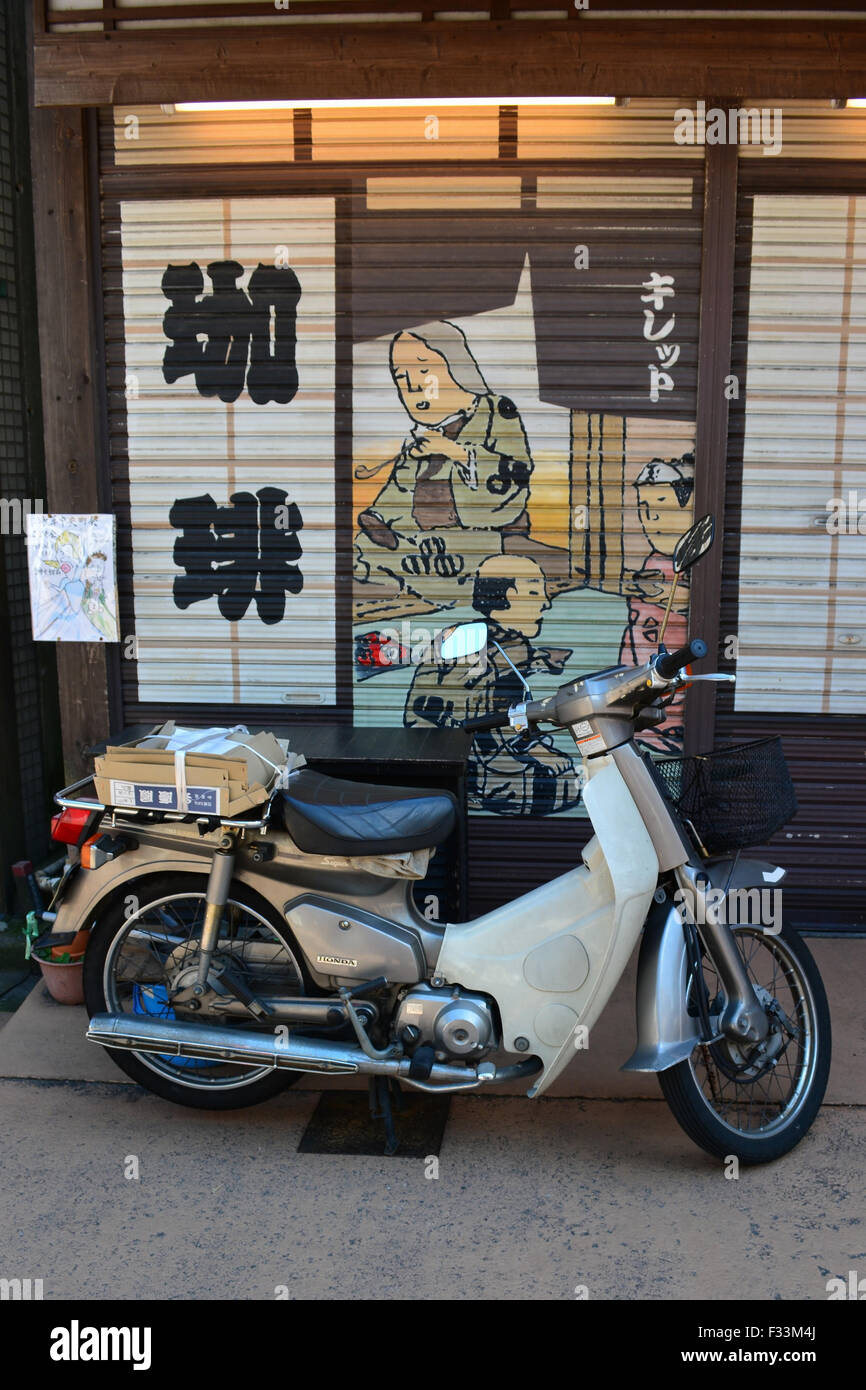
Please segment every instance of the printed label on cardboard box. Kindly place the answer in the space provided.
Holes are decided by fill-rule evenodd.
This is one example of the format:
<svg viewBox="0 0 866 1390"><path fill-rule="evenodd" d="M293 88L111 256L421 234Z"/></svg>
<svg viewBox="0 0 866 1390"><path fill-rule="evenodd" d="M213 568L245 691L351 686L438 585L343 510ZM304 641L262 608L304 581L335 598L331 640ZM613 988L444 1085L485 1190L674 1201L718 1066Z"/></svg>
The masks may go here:
<svg viewBox="0 0 866 1390"><path fill-rule="evenodd" d="M148 784L120 781L112 779L110 784L112 805L143 809L173 811L178 811L178 794L175 787L161 784ZM218 789L213 787L199 787L187 786L186 804L183 810L203 814L218 814Z"/></svg>

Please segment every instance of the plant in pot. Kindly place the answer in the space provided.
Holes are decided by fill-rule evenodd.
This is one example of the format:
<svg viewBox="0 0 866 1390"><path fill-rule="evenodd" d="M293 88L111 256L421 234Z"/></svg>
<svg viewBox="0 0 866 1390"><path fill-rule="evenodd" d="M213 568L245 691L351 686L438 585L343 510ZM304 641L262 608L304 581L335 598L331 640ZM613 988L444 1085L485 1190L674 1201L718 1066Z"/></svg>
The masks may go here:
<svg viewBox="0 0 866 1390"><path fill-rule="evenodd" d="M63 1004L84 1004L83 977L83 961L89 933L84 929L76 932L54 933L50 931L39 936L33 944L28 940L28 954L32 954L39 966L47 989L56 1002ZM35 914L28 914L28 921L32 917L35 925Z"/></svg>

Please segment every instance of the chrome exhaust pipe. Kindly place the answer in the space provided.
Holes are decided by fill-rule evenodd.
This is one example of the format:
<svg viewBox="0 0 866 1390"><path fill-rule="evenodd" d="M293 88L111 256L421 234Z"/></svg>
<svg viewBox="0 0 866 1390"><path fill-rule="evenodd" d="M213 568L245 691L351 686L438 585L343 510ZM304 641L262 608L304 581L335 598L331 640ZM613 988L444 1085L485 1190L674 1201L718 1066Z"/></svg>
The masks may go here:
<svg viewBox="0 0 866 1390"><path fill-rule="evenodd" d="M508 1081L535 1074L543 1064L533 1056L509 1067L498 1068L491 1062L483 1062L472 1068L435 1063L423 1079L410 1076L411 1060L406 1057L380 1058L367 1055L357 1044L302 1037L288 1033L268 1033L130 1014L99 1014L91 1018L86 1037L102 1046L172 1056L201 1058L248 1066L255 1065L313 1073L378 1075L399 1079L425 1090L469 1090L486 1083Z"/></svg>

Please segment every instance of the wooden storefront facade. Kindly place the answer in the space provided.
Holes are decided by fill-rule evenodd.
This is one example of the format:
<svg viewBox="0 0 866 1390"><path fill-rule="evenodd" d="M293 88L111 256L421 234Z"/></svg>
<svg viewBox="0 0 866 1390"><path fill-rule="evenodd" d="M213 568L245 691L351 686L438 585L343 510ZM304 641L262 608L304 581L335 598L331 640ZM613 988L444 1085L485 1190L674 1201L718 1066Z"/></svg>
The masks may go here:
<svg viewBox="0 0 866 1390"><path fill-rule="evenodd" d="M531 7L450 19L378 5L365 22L332 23L341 5L310 0L283 29L272 5L36 7L32 147L49 509L117 516L121 643L57 645L67 770L74 774L109 728L175 716L191 722L439 728L476 709L465 685L444 690L424 644L450 623L512 609L511 638L540 696L571 675L642 656L669 586L672 538L707 509L717 514L720 542L696 575L675 624L710 643L706 669L737 670L736 695L696 687L657 745L662 753L781 733L802 807L771 853L791 870L790 906L802 926L864 929L866 585L862 532L818 526L834 497L866 494L860 374L862 217L866 217L866 112L838 105L866 90L866 36L859 21L726 21L581 15L533 19ZM476 748L470 760L470 907L478 912L569 867L587 832L570 748L554 739L524 749ZM735 142L707 140L707 119L749 110Z"/></svg>

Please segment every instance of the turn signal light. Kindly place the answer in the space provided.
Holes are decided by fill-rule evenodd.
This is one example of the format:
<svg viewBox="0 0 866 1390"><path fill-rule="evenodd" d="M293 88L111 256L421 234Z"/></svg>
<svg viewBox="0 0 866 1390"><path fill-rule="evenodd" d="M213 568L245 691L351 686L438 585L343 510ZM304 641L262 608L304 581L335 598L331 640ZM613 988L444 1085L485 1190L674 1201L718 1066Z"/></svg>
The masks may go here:
<svg viewBox="0 0 866 1390"><path fill-rule="evenodd" d="M85 869L94 869L99 868L108 861L117 857L129 847L128 842L120 837L113 837L104 833L98 833L85 841L81 848L80 858L81 866Z"/></svg>

